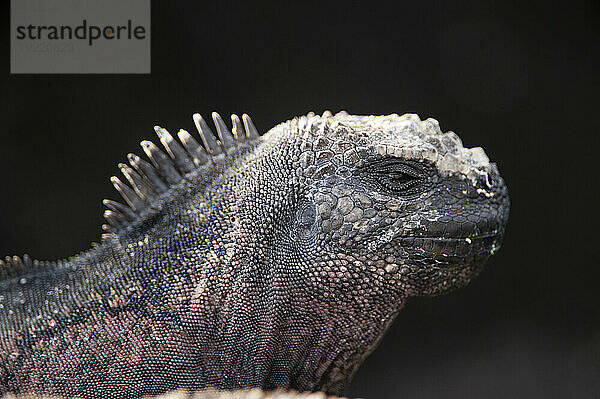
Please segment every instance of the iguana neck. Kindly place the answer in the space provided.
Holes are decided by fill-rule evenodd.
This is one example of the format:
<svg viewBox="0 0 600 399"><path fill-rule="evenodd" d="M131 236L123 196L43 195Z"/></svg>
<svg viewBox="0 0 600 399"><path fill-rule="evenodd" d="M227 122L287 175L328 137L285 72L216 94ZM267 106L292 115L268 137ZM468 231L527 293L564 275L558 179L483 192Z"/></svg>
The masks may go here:
<svg viewBox="0 0 600 399"><path fill-rule="evenodd" d="M360 362L375 344L394 317L396 313L386 319L377 317L378 313L366 308L354 309L349 305L345 308L338 303L325 301L298 277L293 290L287 290L278 268L262 259L234 255L228 265L223 264L221 278L226 278L227 294L220 296L213 295L220 291L218 282L208 280L197 285L188 309L183 318L190 339L200 345L193 350L203 354L194 367L205 375L197 387L214 386L225 389L255 386L265 389L284 388L300 390L323 390L330 393L341 393ZM358 323L364 326L357 335L355 327ZM241 269L240 264L253 265L257 267Z"/></svg>

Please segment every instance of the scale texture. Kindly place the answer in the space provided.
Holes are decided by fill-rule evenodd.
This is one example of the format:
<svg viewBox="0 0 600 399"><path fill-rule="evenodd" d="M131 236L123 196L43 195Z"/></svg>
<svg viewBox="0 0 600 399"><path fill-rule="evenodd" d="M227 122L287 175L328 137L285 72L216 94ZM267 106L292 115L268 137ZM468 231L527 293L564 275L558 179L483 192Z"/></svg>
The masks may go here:
<svg viewBox="0 0 600 399"><path fill-rule="evenodd" d="M417 115L360 116L326 112L322 116L310 114L282 123L260 137L249 117L232 115L231 128L214 112L215 135L200 115L194 115L198 136L181 130L175 138L160 126L155 129L164 151L148 140L141 143L149 161L129 153L128 164L119 164L125 179L110 178L125 203L107 200L103 240L87 251L62 261L48 262L13 256L0 261L0 393L71 397L128 398L155 395L182 388L195 392L209 387L227 390L250 388L313 391L340 394L364 358L375 346L410 296L437 295L467 284L500 246L509 211L508 188L481 148L466 149L454 132L442 133L435 119L420 120Z"/></svg>
<svg viewBox="0 0 600 399"><path fill-rule="evenodd" d="M153 396L154 399L348 399L335 396L331 396L327 395L322 392L303 392L275 390L267 392L263 391L257 388L248 389L228 391L211 389L193 392L185 390L170 391L164 394ZM51 396L41 396L25 394L20 395L6 394L0 399L59 399L59 397Z"/></svg>

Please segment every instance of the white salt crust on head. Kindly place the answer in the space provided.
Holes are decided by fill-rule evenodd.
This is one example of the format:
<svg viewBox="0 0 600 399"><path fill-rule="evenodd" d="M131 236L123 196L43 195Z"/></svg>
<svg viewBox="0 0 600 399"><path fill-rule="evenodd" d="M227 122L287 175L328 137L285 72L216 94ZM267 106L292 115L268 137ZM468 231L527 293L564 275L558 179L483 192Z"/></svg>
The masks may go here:
<svg viewBox="0 0 600 399"><path fill-rule="evenodd" d="M314 134L322 133L330 137L343 137L357 144L367 146L381 155L389 155L409 159L420 160L424 159L434 163L442 175L449 175L453 174L466 177L474 183L478 176L487 177L490 162L482 147L465 148L457 135L451 131L444 133L440 129L438 121L432 118L422 121L417 114L373 116L350 115L345 112L340 112L334 115L327 112L322 116L308 114L304 125L301 120L299 128L304 128Z"/></svg>

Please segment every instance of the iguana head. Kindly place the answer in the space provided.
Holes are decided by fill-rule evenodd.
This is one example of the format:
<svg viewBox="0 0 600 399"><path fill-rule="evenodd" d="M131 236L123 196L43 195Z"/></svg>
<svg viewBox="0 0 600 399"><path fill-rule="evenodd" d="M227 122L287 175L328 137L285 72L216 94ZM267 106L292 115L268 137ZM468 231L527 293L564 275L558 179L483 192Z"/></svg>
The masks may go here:
<svg viewBox="0 0 600 399"><path fill-rule="evenodd" d="M478 273L484 263L500 246L509 210L507 189L494 163L490 163L482 148L465 148L454 132L442 133L436 120L429 119L422 121L414 114L379 116L355 116L342 113L303 117L278 126L266 135L281 136L294 143L294 150L288 150L290 184L298 184L300 193L291 227L282 236L281 241L292 248L315 286L342 296L352 294L352 298L380 297L383 291L402 296L437 294L465 284Z"/></svg>
<svg viewBox="0 0 600 399"><path fill-rule="evenodd" d="M161 127L156 130L171 159L150 142L141 142L154 167L132 154L129 162L140 174L121 163L121 169L132 185L134 192L114 177L112 181L132 208L126 212L109 200L108 231L117 231L132 211L143 216L147 209L160 209L156 202L157 195L178 201L181 194L161 195L165 190L187 180L189 188L201 196L185 195L193 208L202 203L215 210L222 203L218 223L229 224L241 250L258 248L271 265L281 263L284 267L280 273L303 273L308 283L332 293L377 293L383 288L402 297L437 294L468 283L500 245L510 209L507 189L496 168L480 147L465 148L455 132L442 133L437 121L431 118L421 121L416 114L377 116L361 116L326 112L321 116L309 114L278 125L261 137L246 114L243 123L233 114L231 132L217 113L213 113L217 133L216 137L198 113L194 117L204 147L185 131L179 133L180 144Z"/></svg>

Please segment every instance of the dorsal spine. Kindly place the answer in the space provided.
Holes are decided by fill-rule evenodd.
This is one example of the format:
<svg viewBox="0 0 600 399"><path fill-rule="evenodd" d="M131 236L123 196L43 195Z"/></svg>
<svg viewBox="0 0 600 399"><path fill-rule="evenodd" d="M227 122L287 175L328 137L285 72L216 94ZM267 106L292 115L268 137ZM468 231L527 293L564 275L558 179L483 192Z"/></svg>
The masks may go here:
<svg viewBox="0 0 600 399"><path fill-rule="evenodd" d="M216 136L200 114L194 114L193 119L203 146L189 133L183 129L178 131L178 141L165 129L155 125L155 131L166 152L164 152L152 142L145 140L140 143L150 162L144 160L134 154L128 154L129 166L123 163L119 164L119 168L129 185L114 175L110 179L115 188L124 199L125 204L110 200L103 200L104 205L109 208L103 212L107 223L102 227L106 232L102 237L107 238L135 222L152 206L158 197L182 181L188 175L213 163L221 163L224 159L237 153L239 149L252 145L260 137L249 115L243 114L241 119L235 114L231 114L232 129L229 129L218 113L213 112L212 117L217 132Z"/></svg>

